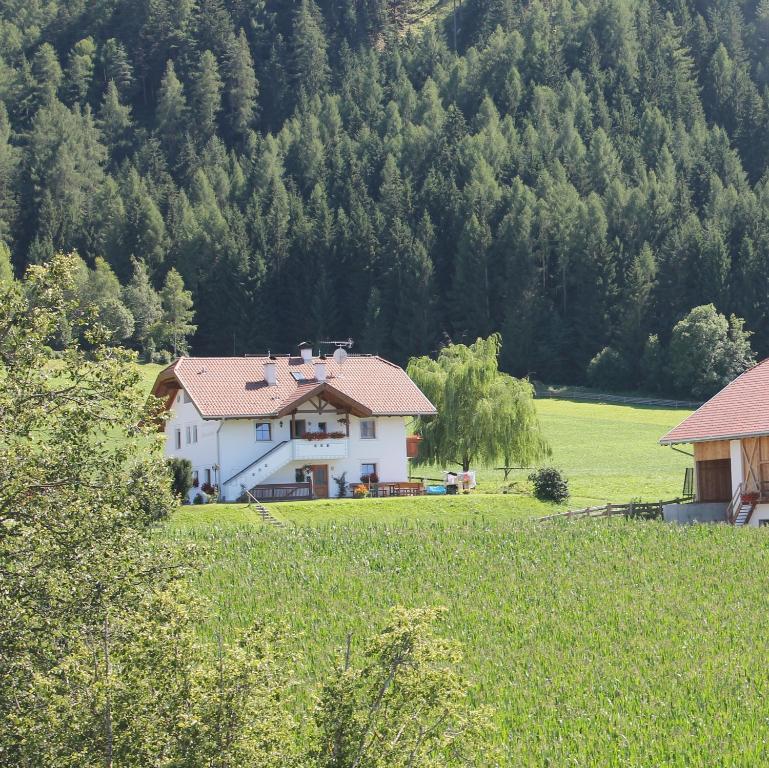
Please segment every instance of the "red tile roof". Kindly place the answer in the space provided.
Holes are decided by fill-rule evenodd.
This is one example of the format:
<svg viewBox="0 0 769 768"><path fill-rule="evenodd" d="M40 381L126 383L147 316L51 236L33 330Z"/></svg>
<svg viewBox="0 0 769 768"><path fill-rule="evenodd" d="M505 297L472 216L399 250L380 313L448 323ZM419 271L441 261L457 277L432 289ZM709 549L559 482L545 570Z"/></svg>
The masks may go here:
<svg viewBox="0 0 769 768"><path fill-rule="evenodd" d="M152 392L159 397L167 397L170 392L181 387L185 390L204 418L261 418L278 416L285 408L313 395L321 383L316 380L313 363L305 363L301 357L284 356L276 358L277 385L268 387L264 373L266 357L181 358L159 373ZM351 412L360 411L360 415L433 415L436 411L432 404L411 380L403 369L379 357L350 355L341 368L331 357L325 360L326 376L323 397L352 406ZM291 373L301 373L305 380L297 381Z"/></svg>
<svg viewBox="0 0 769 768"><path fill-rule="evenodd" d="M698 442L721 439L731 439L748 436L769 435L769 358L742 374L662 438L659 442L666 444Z"/></svg>

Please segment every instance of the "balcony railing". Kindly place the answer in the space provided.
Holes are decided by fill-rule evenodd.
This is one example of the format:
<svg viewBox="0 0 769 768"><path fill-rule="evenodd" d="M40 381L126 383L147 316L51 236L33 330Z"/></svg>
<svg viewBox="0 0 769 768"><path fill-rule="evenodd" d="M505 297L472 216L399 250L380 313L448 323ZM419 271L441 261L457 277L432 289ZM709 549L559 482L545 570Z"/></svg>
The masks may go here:
<svg viewBox="0 0 769 768"><path fill-rule="evenodd" d="M347 458L348 454L348 438L333 438L317 440L308 440L299 438L292 440L294 460L310 461L314 460L337 459Z"/></svg>

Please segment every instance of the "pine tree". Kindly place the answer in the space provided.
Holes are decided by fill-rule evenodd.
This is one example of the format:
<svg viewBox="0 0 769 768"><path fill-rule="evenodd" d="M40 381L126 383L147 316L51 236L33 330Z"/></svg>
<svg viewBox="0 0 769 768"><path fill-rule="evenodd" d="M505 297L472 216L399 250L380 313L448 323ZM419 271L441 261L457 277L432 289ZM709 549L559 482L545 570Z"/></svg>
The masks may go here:
<svg viewBox="0 0 769 768"><path fill-rule="evenodd" d="M168 273L161 294L162 314L158 329L158 335L163 343L170 345L174 358L180 355L189 354L188 337L196 331L197 326L192 324L194 316L193 301L191 293L185 289L183 280L177 271L172 268Z"/></svg>
<svg viewBox="0 0 769 768"><path fill-rule="evenodd" d="M329 76L329 67L327 53L327 42L320 22L321 16L314 0L301 0L295 15L293 25L293 78L296 90L301 89L309 97L322 93L326 86Z"/></svg>
<svg viewBox="0 0 769 768"><path fill-rule="evenodd" d="M63 77L63 73L55 49L49 43L45 43L35 52L32 62L32 72L35 82L35 93L34 100L37 108L50 104L55 99Z"/></svg>
<svg viewBox="0 0 769 768"><path fill-rule="evenodd" d="M152 285L148 268L143 261L133 259L133 274L130 281L123 290L123 299L126 306L134 317L134 326L133 339L139 347L146 355L150 340L162 315L161 298Z"/></svg>
<svg viewBox="0 0 769 768"><path fill-rule="evenodd" d="M229 119L235 133L242 138L252 128L257 106L256 101L259 91L259 85L254 70L254 65L245 31L241 30L239 35L233 43L228 62L228 85Z"/></svg>
<svg viewBox="0 0 769 768"><path fill-rule="evenodd" d="M221 109L221 100L222 84L216 59L211 51L205 51L201 57L199 66L192 84L192 111L194 119L194 129L204 143L215 134L217 117Z"/></svg>
<svg viewBox="0 0 769 768"><path fill-rule="evenodd" d="M72 103L85 103L92 80L94 71L96 52L96 46L93 39L89 37L76 43L70 52L67 70L67 92Z"/></svg>
<svg viewBox="0 0 769 768"><path fill-rule="evenodd" d="M131 106L121 104L118 89L114 82L110 81L107 86L98 117L98 124L113 158L118 157L128 146L130 141L129 134L133 124L131 117Z"/></svg>
<svg viewBox="0 0 769 768"><path fill-rule="evenodd" d="M101 51L102 78L105 83L114 82L120 95L125 98L130 92L134 82L133 69L125 47L122 42L114 38L110 38L104 44Z"/></svg>
<svg viewBox="0 0 769 768"><path fill-rule="evenodd" d="M160 85L156 114L156 122L158 133L168 148L174 151L178 151L187 126L187 104L183 86L176 75L173 62L169 60L166 65L166 70Z"/></svg>

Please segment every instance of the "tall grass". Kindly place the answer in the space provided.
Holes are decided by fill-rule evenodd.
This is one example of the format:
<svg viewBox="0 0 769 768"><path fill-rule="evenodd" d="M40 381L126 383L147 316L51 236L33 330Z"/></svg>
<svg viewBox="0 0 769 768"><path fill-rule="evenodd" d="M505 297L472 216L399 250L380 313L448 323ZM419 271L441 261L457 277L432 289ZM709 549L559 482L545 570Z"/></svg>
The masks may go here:
<svg viewBox="0 0 769 768"><path fill-rule="evenodd" d="M193 584L213 601L216 617L200 631L209 638L221 630L228 634L260 615L286 619L295 633L301 681L315 680L329 668L331 657L349 632L361 639L392 604L447 606L442 632L464 643L467 671L477 684L475 698L494 707L508 766L669 766L760 765L769 762L769 667L764 639L769 635L769 596L766 585L769 550L764 532L718 526L671 527L663 524L615 521L534 524L478 518L461 523L422 523L327 525L274 531L265 527L212 524L168 528L166 536L195 541L207 550L207 566Z"/></svg>

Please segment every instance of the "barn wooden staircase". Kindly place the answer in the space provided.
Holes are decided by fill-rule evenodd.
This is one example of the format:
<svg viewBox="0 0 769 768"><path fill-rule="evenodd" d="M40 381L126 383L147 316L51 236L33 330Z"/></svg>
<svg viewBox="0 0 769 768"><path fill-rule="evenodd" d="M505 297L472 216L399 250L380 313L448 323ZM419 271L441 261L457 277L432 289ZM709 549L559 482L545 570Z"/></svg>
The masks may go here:
<svg viewBox="0 0 769 768"><path fill-rule="evenodd" d="M757 505L758 498L749 497L747 496L743 497L742 484L739 484L727 510L727 521L737 527L743 527L748 523Z"/></svg>

